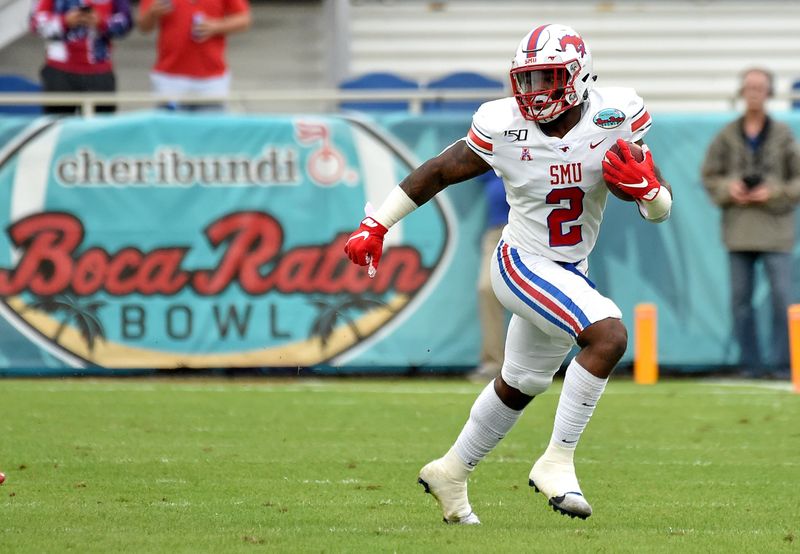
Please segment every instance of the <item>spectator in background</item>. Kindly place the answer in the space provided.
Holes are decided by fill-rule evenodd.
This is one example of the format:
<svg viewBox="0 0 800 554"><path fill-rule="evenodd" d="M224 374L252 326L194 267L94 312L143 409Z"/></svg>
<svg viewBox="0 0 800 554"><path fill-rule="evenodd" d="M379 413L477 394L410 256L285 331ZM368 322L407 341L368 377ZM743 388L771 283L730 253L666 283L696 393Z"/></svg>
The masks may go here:
<svg viewBox="0 0 800 554"><path fill-rule="evenodd" d="M158 27L157 58L151 74L152 89L157 93L181 95L223 96L229 93L231 78L225 59L226 36L231 33L245 31L251 24L251 16L247 0L142 0L139 8L138 27L145 34ZM201 106L173 106L185 109L221 109L220 104L208 104Z"/></svg>
<svg viewBox="0 0 800 554"><path fill-rule="evenodd" d="M800 198L800 154L789 127L771 118L766 111L766 103L773 91L773 75L765 69L753 68L742 73L740 94L744 101L744 114L721 130L708 148L702 169L703 181L712 199L722 209L722 230L729 256L734 334L740 349L740 364L743 371L752 376L760 375L769 365L783 373L789 366L787 311L791 295L791 255L794 243L795 208ZM752 303L755 268L759 261L763 263L770 285L772 302L771 359L766 360L761 356L755 329L755 314Z"/></svg>
<svg viewBox="0 0 800 554"><path fill-rule="evenodd" d="M472 381L486 383L499 376L503 363L505 338L507 325L506 310L497 298L492 287L490 272L490 261L500 240L503 228L508 221L509 204L507 204L503 180L490 170L482 176L484 183L488 209L486 228L482 236L481 255L481 267L478 283L478 298L481 332L481 342L480 365L467 376Z"/></svg>
<svg viewBox="0 0 800 554"><path fill-rule="evenodd" d="M116 92L116 81L111 58L112 40L121 38L128 34L132 26L131 10L127 0L39 0L32 14L30 22L32 31L47 40L46 62L41 71L42 89L46 92ZM76 106L45 106L44 113L76 113ZM115 112L116 105L98 105L96 111L101 112Z"/></svg>

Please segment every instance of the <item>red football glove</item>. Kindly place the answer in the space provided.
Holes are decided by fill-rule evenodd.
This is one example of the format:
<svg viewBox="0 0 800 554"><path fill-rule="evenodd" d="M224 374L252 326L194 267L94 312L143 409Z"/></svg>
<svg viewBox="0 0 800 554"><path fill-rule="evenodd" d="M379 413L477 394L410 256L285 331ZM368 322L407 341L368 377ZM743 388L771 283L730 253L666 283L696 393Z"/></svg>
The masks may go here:
<svg viewBox="0 0 800 554"><path fill-rule="evenodd" d="M367 217L362 220L358 229L349 236L344 248L345 252L353 263L363 266L369 265L369 276L374 278L382 253L384 237L388 229L371 217Z"/></svg>
<svg viewBox="0 0 800 554"><path fill-rule="evenodd" d="M627 143L622 139L617 139L617 145L619 146L620 156L611 151L607 152L602 162L603 176L606 181L615 185L621 190L637 199L652 201L658 193L661 186L655 175L655 168L652 156L646 144L641 147L645 158L639 163L633 157Z"/></svg>

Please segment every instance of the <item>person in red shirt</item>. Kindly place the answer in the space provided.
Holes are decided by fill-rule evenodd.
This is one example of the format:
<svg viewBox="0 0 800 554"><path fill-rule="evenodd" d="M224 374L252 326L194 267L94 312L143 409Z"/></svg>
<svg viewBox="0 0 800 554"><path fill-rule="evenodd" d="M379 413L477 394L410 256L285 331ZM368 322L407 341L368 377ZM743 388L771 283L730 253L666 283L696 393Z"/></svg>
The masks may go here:
<svg viewBox="0 0 800 554"><path fill-rule="evenodd" d="M132 29L132 19L128 0L39 0L31 16L30 23L31 30L47 40L46 62L41 71L42 89L47 92L115 92L116 82L111 59L111 41L125 36ZM45 106L45 113L75 113L75 106ZM113 112L117 108L113 105L97 106L98 112Z"/></svg>
<svg viewBox="0 0 800 554"><path fill-rule="evenodd" d="M251 16L247 0L142 0L139 8L138 27L144 33L148 33L158 26L157 59L151 74L152 89L158 93L182 95L220 96L228 94L231 79L225 59L226 35L246 30L251 25ZM219 104L194 107L219 108ZM184 109L192 109L191 105Z"/></svg>

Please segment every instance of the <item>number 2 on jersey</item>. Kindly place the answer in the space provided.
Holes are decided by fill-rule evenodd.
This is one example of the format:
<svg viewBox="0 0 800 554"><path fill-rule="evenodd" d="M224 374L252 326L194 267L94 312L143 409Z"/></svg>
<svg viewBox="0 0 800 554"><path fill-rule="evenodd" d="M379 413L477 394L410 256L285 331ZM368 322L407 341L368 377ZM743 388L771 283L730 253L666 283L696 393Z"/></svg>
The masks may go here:
<svg viewBox="0 0 800 554"><path fill-rule="evenodd" d="M585 195L584 191L579 187L568 187L550 190L545 199L547 204L559 206L551 211L547 218L550 247L574 246L582 241L582 225L566 225L577 220L583 212L583 206L582 201ZM563 200L567 201L565 206Z"/></svg>

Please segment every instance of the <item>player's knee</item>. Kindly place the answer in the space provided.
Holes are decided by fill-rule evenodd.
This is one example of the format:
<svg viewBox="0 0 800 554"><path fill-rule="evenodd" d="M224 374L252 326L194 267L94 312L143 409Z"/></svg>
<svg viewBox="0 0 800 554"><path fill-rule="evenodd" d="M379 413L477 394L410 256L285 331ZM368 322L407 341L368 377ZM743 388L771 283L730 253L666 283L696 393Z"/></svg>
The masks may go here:
<svg viewBox="0 0 800 554"><path fill-rule="evenodd" d="M549 371L538 371L522 367L517 364L512 360L506 359L503 365L501 374L504 381L510 386L518 390L527 396L534 397L546 391L552 382L553 377L553 373Z"/></svg>
<svg viewBox="0 0 800 554"><path fill-rule="evenodd" d="M628 339L627 330L621 320L615 319L608 319L605 327L602 340L601 347L604 352L606 358L614 363L618 362L624 354L627 348L627 343Z"/></svg>
<svg viewBox="0 0 800 554"><path fill-rule="evenodd" d="M530 371L521 378L519 382L519 389L525 394L534 397L543 393L548 389L552 382L553 376L548 373L543 373L534 371Z"/></svg>
<svg viewBox="0 0 800 554"><path fill-rule="evenodd" d="M593 324L585 330L579 337L579 345L582 347L590 347L594 355L600 357L613 365L619 361L626 351L628 338L626 328L619 318L608 318Z"/></svg>

